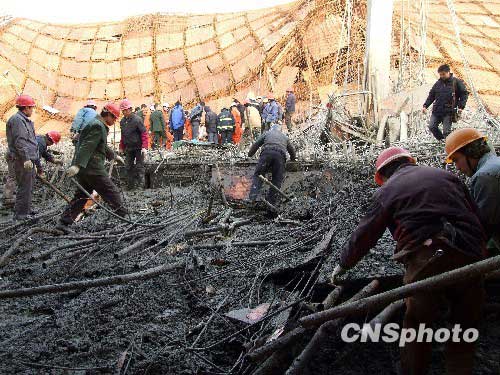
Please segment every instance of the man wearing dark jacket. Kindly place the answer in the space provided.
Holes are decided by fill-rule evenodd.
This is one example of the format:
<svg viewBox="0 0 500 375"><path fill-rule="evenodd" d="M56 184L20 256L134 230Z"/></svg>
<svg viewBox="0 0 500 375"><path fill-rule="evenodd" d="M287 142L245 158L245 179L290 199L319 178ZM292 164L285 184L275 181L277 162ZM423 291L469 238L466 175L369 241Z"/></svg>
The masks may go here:
<svg viewBox="0 0 500 375"><path fill-rule="evenodd" d="M153 138L153 148L161 148L165 147L166 135L166 124L164 116L159 104L154 104L154 110L150 116L150 130L152 134Z"/></svg>
<svg viewBox="0 0 500 375"><path fill-rule="evenodd" d="M123 216L127 215L127 211L123 205L122 199L119 191L112 181L105 169L104 163L106 159L110 160L114 159L123 164L123 159L114 153L112 149L107 146L107 138L109 129L120 115L120 110L118 105L111 103L107 103L103 108L100 115L96 116L82 131L75 149L75 154L72 162L72 166L65 172L69 178L76 177L77 182L90 194L94 189L105 202L109 204L116 214ZM78 187L73 198L60 218L60 223L64 226L71 225L82 211L89 197Z"/></svg>
<svg viewBox="0 0 500 375"><path fill-rule="evenodd" d="M455 77L450 72L450 66L446 64L439 66L438 71L440 78L433 86L430 91L428 97L423 106L422 112L426 113L429 106L434 103L432 113L429 124L429 129L433 135L438 140L443 140L452 132L452 116L455 112L459 116L465 107L468 97L468 92L463 81ZM443 132L439 128L439 123L443 123Z"/></svg>
<svg viewBox="0 0 500 375"><path fill-rule="evenodd" d="M63 162L60 160L56 160L51 152L51 151L47 148L59 142L61 137L60 133L56 131L50 131L46 134L41 136L36 136L37 144L38 145L39 159L34 161L38 174L41 175L43 174L43 168L41 164L42 157L46 162L52 163L58 165L63 165Z"/></svg>
<svg viewBox="0 0 500 375"><path fill-rule="evenodd" d="M192 134L192 140L198 140L199 130L200 125L203 112L203 111L205 104L204 102L200 102L192 110L189 116L191 122Z"/></svg>
<svg viewBox="0 0 500 375"><path fill-rule="evenodd" d="M218 117L217 130L220 135L221 133L221 144L225 145L226 144L232 144L232 138L235 125L235 121L234 117L231 113L228 108L223 108L220 113Z"/></svg>
<svg viewBox="0 0 500 375"><path fill-rule="evenodd" d="M262 185L259 175L265 176L266 173L272 172L272 183L279 188L281 188L284 178L286 158L287 152L293 162L296 158L295 150L287 136L281 132L280 125L274 123L270 129L259 137L251 147L248 153L248 157L252 157L261 146L263 149L254 173L249 198L252 202L256 200ZM274 189L269 189L267 200L274 205L278 195Z"/></svg>
<svg viewBox="0 0 500 375"><path fill-rule="evenodd" d="M206 129L208 137L208 142L212 142L213 143L218 144L218 140L217 129L218 118L217 114L213 112L209 106L205 106L204 108L205 112L205 121Z"/></svg>
<svg viewBox="0 0 500 375"><path fill-rule="evenodd" d="M16 193L16 198L14 208L14 220L22 220L28 218L31 213L32 195L32 191L35 175L34 162L39 159L38 148L35 134L34 123L29 119L32 115L35 104L34 100L28 95L19 95L16 100L17 113L10 117L6 125L6 133L8 146L7 161L11 168L15 177L17 186Z"/></svg>
<svg viewBox="0 0 500 375"><path fill-rule="evenodd" d="M293 90L292 86L291 88L287 89L286 95L285 112L285 122L289 133L292 129L292 117L295 111L296 99L295 95L293 91Z"/></svg>
<svg viewBox="0 0 500 375"><path fill-rule="evenodd" d="M123 116L120 122L121 133L120 148L125 154L125 168L127 172L128 188L131 190L139 186L144 186L144 158L147 152L148 142L148 138L147 131L141 118L132 112L132 104L127 98L121 102L120 106Z"/></svg>
<svg viewBox="0 0 500 375"><path fill-rule="evenodd" d="M441 169L417 165L408 151L397 147L392 147L383 151L377 159L375 180L381 187L375 194L372 204L341 253L339 262L332 275L333 281L346 270L352 268L373 247L388 227L397 243L394 258L405 265L404 283L410 283L468 265L482 259L485 254L485 235L478 217L477 208L466 187L455 175ZM450 318L453 324L460 324L460 329L476 328L480 317L484 294L481 277L454 284L441 291L415 294L406 299L406 311L403 326L417 330L421 324L432 325L437 319L442 307L450 306ZM401 349L403 374L426 375L431 353L431 342L410 342ZM472 374L474 344L449 339L447 344L446 362L447 374Z"/></svg>

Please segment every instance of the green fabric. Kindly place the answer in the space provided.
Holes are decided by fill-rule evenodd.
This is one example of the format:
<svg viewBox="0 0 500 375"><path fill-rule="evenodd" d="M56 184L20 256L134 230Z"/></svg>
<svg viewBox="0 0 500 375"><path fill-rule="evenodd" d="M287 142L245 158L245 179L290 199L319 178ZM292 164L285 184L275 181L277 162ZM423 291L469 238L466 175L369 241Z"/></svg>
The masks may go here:
<svg viewBox="0 0 500 375"><path fill-rule="evenodd" d="M138 115L143 121L145 117L144 114L143 110L140 110L135 113Z"/></svg>
<svg viewBox="0 0 500 375"><path fill-rule="evenodd" d="M151 114L150 119L150 131L155 132L163 132L165 128L165 122L163 114L161 110L156 110Z"/></svg>
<svg viewBox="0 0 500 375"><path fill-rule="evenodd" d="M487 244L487 248L489 253L489 256L492 257L500 255L500 250L499 246L495 240L493 239L495 238L491 238L488 242Z"/></svg>
<svg viewBox="0 0 500 375"><path fill-rule="evenodd" d="M107 175L104 165L104 163L107 157L112 158L114 153L107 145L108 128L104 124L104 120L99 116L98 116L93 120L81 131L79 139L75 149L75 153L72 164L80 167L80 175Z"/></svg>

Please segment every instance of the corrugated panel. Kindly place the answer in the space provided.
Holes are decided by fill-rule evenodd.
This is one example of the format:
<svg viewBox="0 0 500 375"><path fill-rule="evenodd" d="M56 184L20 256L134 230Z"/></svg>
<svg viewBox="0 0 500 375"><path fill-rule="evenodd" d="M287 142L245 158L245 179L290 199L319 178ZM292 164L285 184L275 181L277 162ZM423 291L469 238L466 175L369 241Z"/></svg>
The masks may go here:
<svg viewBox="0 0 500 375"><path fill-rule="evenodd" d="M0 55L0 72L4 72L9 69L9 80L18 86L21 86L24 80L25 74L18 69Z"/></svg>
<svg viewBox="0 0 500 375"><path fill-rule="evenodd" d="M108 43L107 42L99 41L95 41L93 49L91 59L95 61L102 60L106 59L107 51L107 47Z"/></svg>
<svg viewBox="0 0 500 375"><path fill-rule="evenodd" d="M123 53L125 57L129 57L141 55L148 53L150 53L151 49L151 44L152 42L151 37L145 37L141 38L125 39L123 49Z"/></svg>
<svg viewBox="0 0 500 375"><path fill-rule="evenodd" d="M153 69L152 57L149 56L147 57L138 58L137 60L138 74L142 74L151 73Z"/></svg>
<svg viewBox="0 0 500 375"><path fill-rule="evenodd" d="M110 61L119 60L121 57L121 42L111 42L107 44L106 58L105 56L106 61Z"/></svg>
<svg viewBox="0 0 500 375"><path fill-rule="evenodd" d="M34 79L35 80L41 82L47 82L49 78L49 71L42 66L38 64L35 62L31 62L28 69L28 75ZM54 79L56 75L53 72L51 75L52 79Z"/></svg>
<svg viewBox="0 0 500 375"><path fill-rule="evenodd" d="M222 72L222 73L205 77L199 77L196 82L199 92L202 97L211 95L217 92L226 90L231 84L229 74L226 72Z"/></svg>
<svg viewBox="0 0 500 375"><path fill-rule="evenodd" d="M242 59L238 61L236 61L232 66L231 64L231 69L235 80L237 84L238 83L241 82L247 75L250 71L250 69L246 60L247 59Z"/></svg>
<svg viewBox="0 0 500 375"><path fill-rule="evenodd" d="M190 46L201 43L213 38L215 36L215 32L212 25L202 26L204 27L191 28L186 30L186 46Z"/></svg>
<svg viewBox="0 0 500 375"><path fill-rule="evenodd" d="M339 45L339 40L341 36L342 20L338 17L330 17L328 18L316 23L311 24L306 31L304 38L304 41L312 57L316 61L331 55L337 52ZM343 48L347 46L346 41L339 46Z"/></svg>
<svg viewBox="0 0 500 375"><path fill-rule="evenodd" d="M125 96L130 99L131 96L136 95L141 93L139 79L137 78L135 79L130 79L124 80L124 84Z"/></svg>
<svg viewBox="0 0 500 375"><path fill-rule="evenodd" d="M45 50L48 52L59 53L63 47L64 41L47 37L43 35L40 35L37 39L36 41L36 45L40 48Z"/></svg>
<svg viewBox="0 0 500 375"><path fill-rule="evenodd" d="M61 62L60 70L62 74L67 76L79 78L89 78L90 62L78 62L73 60L63 59Z"/></svg>
<svg viewBox="0 0 500 375"><path fill-rule="evenodd" d="M70 113L74 113L71 110L71 105L73 101L72 99L64 97L58 96L60 97L57 97L55 102L53 106L55 108L62 112Z"/></svg>
<svg viewBox="0 0 500 375"><path fill-rule="evenodd" d="M162 70L183 65L185 62L184 58L184 54L182 50L173 51L157 54L157 62L158 70Z"/></svg>
<svg viewBox="0 0 500 375"><path fill-rule="evenodd" d="M97 29L93 27L89 28L80 27L76 28L73 28L68 36L68 38L78 40L90 40L94 39Z"/></svg>
<svg viewBox="0 0 500 375"><path fill-rule="evenodd" d="M173 76L176 83L179 84L180 84L189 80L190 80L190 76L188 71L186 67L181 67L173 72Z"/></svg>
<svg viewBox="0 0 500 375"><path fill-rule="evenodd" d="M7 32L2 34L2 39L4 40L19 52L27 54L31 46L31 43L24 41L23 39L19 38L14 35Z"/></svg>
<svg viewBox="0 0 500 375"><path fill-rule="evenodd" d="M205 25L211 24L213 20L213 16L211 15L195 15L193 16L189 16L187 19L187 23L188 27L202 26Z"/></svg>
<svg viewBox="0 0 500 375"><path fill-rule="evenodd" d="M93 81L92 83L91 81L91 86L89 96L89 98L95 98L93 99L103 98L105 97L105 93L106 83L105 81Z"/></svg>
<svg viewBox="0 0 500 375"><path fill-rule="evenodd" d="M74 97L75 95L75 81L72 79L61 76L60 78L59 76L58 82L57 91L59 95Z"/></svg>
<svg viewBox="0 0 500 375"><path fill-rule="evenodd" d="M90 44L80 44L80 49L75 56L76 60L81 61L89 61L91 57L92 51L92 45Z"/></svg>
<svg viewBox="0 0 500 375"><path fill-rule="evenodd" d="M216 25L217 32L218 34L222 34L229 31L234 30L238 28L243 26L245 23L245 18L240 16L241 17L226 19L228 20L218 22Z"/></svg>
<svg viewBox="0 0 500 375"><path fill-rule="evenodd" d="M91 65L91 78L94 80L106 79L107 77L107 72L106 63L104 62L93 62Z"/></svg>
<svg viewBox="0 0 500 375"><path fill-rule="evenodd" d="M232 63L243 56L251 52L257 46L253 38L250 36L243 40L236 43L227 48L223 52L225 58L228 63Z"/></svg>
<svg viewBox="0 0 500 375"><path fill-rule="evenodd" d="M90 89L90 85L89 81L85 80L75 80L74 83L74 95L72 95L76 98L87 98Z"/></svg>
<svg viewBox="0 0 500 375"><path fill-rule="evenodd" d="M499 28L500 26L493 18L486 15L466 14L462 14L461 16L467 22L471 24L471 25L480 26L486 26L495 28Z"/></svg>
<svg viewBox="0 0 500 375"><path fill-rule="evenodd" d="M69 58L75 58L80 48L80 44L75 42L67 42L64 47L62 53L61 52L62 57Z"/></svg>
<svg viewBox="0 0 500 375"><path fill-rule="evenodd" d="M106 95L109 99L114 100L121 98L122 98L122 86L120 81L111 81L113 82L108 82L106 86Z"/></svg>
<svg viewBox="0 0 500 375"><path fill-rule="evenodd" d="M45 86L38 83L28 78L24 87L23 92L28 94L34 98L37 103L41 105L45 104L49 104L53 101L55 96L54 92L45 88Z"/></svg>
<svg viewBox="0 0 500 375"><path fill-rule="evenodd" d="M120 24L108 24L110 25L105 25L100 27L98 32L97 34L97 38L104 38L108 39L113 37L116 35L122 34L122 25Z"/></svg>
<svg viewBox="0 0 500 375"><path fill-rule="evenodd" d="M31 42L38 34L37 32L15 24L8 28L9 31L18 36L24 40L28 42Z"/></svg>
<svg viewBox="0 0 500 375"><path fill-rule="evenodd" d="M70 28L63 27L52 25L48 25L44 27L43 32L52 36L59 39L63 39L67 37L71 30Z"/></svg>
<svg viewBox="0 0 500 375"><path fill-rule="evenodd" d="M218 36L219 42L220 47L223 49L235 43L236 42L236 38L232 32L229 32L222 35Z"/></svg>
<svg viewBox="0 0 500 375"><path fill-rule="evenodd" d="M106 64L107 74L107 78L111 80L118 79L120 79L122 75L121 70L121 66L120 61L115 61L111 62L107 62Z"/></svg>
<svg viewBox="0 0 500 375"><path fill-rule="evenodd" d="M154 92L154 80L152 76L143 76L145 77L141 77L140 82L141 93L143 96L147 96L153 94Z"/></svg>
<svg viewBox="0 0 500 375"><path fill-rule="evenodd" d="M220 55L218 54L213 56L206 59L200 60L192 64L191 67L194 76L198 76L206 74L215 74L220 72L224 67L224 63Z"/></svg>
<svg viewBox="0 0 500 375"><path fill-rule="evenodd" d="M133 77L138 75L137 59L129 59L123 61L123 69L122 73L123 77Z"/></svg>
<svg viewBox="0 0 500 375"><path fill-rule="evenodd" d="M192 62L200 59L204 57L209 56L216 53L218 51L216 45L214 41L210 41L201 45L190 47L186 49L186 54L189 61Z"/></svg>
<svg viewBox="0 0 500 375"><path fill-rule="evenodd" d="M476 86L482 90L487 90L498 91L498 87L499 77L496 73L472 69L471 75L474 82Z"/></svg>
<svg viewBox="0 0 500 375"><path fill-rule="evenodd" d="M293 85L295 81L300 69L294 66L284 66L276 81L275 88L275 93L279 96L284 96L287 88Z"/></svg>
<svg viewBox="0 0 500 375"><path fill-rule="evenodd" d="M156 47L157 51L162 51L170 49L175 49L182 48L184 43L183 38L183 33L174 33L170 34L161 34L156 36Z"/></svg>
<svg viewBox="0 0 500 375"><path fill-rule="evenodd" d="M8 45L2 42L0 42L0 48L1 54L5 56L17 67L24 70L26 68L27 60L28 60L26 56L26 55L20 53L15 50Z"/></svg>
<svg viewBox="0 0 500 375"><path fill-rule="evenodd" d="M159 83L162 90L163 91L171 91L167 89L175 86L175 81L174 77L173 72L169 71L165 71L160 73L159 74Z"/></svg>

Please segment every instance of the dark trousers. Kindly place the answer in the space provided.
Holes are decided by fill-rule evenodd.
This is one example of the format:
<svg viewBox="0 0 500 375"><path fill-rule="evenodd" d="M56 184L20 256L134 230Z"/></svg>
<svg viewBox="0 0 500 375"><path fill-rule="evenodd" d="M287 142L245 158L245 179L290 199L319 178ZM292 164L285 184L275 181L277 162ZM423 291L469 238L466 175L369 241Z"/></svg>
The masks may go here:
<svg viewBox="0 0 500 375"><path fill-rule="evenodd" d="M209 132L208 135L208 142L212 142L213 143L218 144L218 134L214 132Z"/></svg>
<svg viewBox="0 0 500 375"><path fill-rule="evenodd" d="M183 139L183 135L184 127L182 126L177 129L174 129L173 132L174 138L174 142L181 141Z"/></svg>
<svg viewBox="0 0 500 375"><path fill-rule="evenodd" d="M414 295L406 299L406 310L403 327L418 329L421 323L425 323L426 327L431 327L441 313L440 308L445 307L449 308L450 314L448 320L452 329L455 324L460 324L460 329L477 328L481 317L481 311L484 298L484 292L481 278L457 283L439 291L431 290ZM455 249L444 246L437 247L423 246L410 254L405 261L406 271L404 278L405 284L440 274L473 263L475 260ZM472 375L475 343L455 342L451 338L446 344L446 374L451 375ZM431 357L432 342L413 343L406 343L401 352L401 363L404 375L423 375L427 373ZM445 252L439 257L434 256L438 247Z"/></svg>
<svg viewBox="0 0 500 375"><path fill-rule="evenodd" d="M233 131L231 130L224 130L220 132L221 136L221 143L224 144L230 144L234 141L232 141Z"/></svg>
<svg viewBox="0 0 500 375"><path fill-rule="evenodd" d="M164 144L166 139L166 135L165 131L161 132L162 131L156 131L154 132L153 133L153 148L159 148L164 147Z"/></svg>
<svg viewBox="0 0 500 375"><path fill-rule="evenodd" d="M199 121L194 121L191 123L192 131L192 138L193 140L197 140L199 135L199 131L200 123Z"/></svg>
<svg viewBox="0 0 500 375"><path fill-rule="evenodd" d="M118 215L123 216L127 215L127 211L123 205L123 202L119 191L112 181L109 176L95 175L77 175L77 180L88 193L92 194L94 189L99 195ZM77 217L83 210L88 198L78 187L73 198L63 213L60 219L62 223L67 225L72 224Z"/></svg>
<svg viewBox="0 0 500 375"><path fill-rule="evenodd" d="M452 130L452 122L451 115L438 116L432 113L429 124L429 129L433 135L437 140L442 140L446 138L450 134ZM439 130L439 126L442 122L443 126L443 131Z"/></svg>
<svg viewBox="0 0 500 375"><path fill-rule="evenodd" d="M8 173L4 178L3 201L5 207L13 208L15 204L15 198L17 186L16 185L16 175L14 165L14 159L10 156L8 151L6 155L6 160L8 169Z"/></svg>
<svg viewBox="0 0 500 375"><path fill-rule="evenodd" d="M144 164L144 157L141 152L141 149L136 149L134 150L127 150L126 153L125 163L125 167L127 174L128 188L132 189L138 186L140 187L144 187L144 175L145 171Z"/></svg>
<svg viewBox="0 0 500 375"><path fill-rule="evenodd" d="M285 121L287 128L289 132L292 130L292 118L293 112L286 112L285 115Z"/></svg>
<svg viewBox="0 0 500 375"><path fill-rule="evenodd" d="M279 188L281 188L284 178L286 157L281 152L274 150L264 150L261 154L253 176L252 185L250 190L249 199L255 202L262 186L262 182L258 176L261 175L265 176L268 172L272 172L272 183ZM274 205L277 199L277 192L270 187L267 198L268 202Z"/></svg>
<svg viewBox="0 0 500 375"><path fill-rule="evenodd" d="M15 217L19 219L23 219L31 213L32 198L32 194L35 177L36 172L34 166L32 170L28 170L24 169L24 162L17 159L13 161L15 177L17 186L16 191L16 198L14 207Z"/></svg>

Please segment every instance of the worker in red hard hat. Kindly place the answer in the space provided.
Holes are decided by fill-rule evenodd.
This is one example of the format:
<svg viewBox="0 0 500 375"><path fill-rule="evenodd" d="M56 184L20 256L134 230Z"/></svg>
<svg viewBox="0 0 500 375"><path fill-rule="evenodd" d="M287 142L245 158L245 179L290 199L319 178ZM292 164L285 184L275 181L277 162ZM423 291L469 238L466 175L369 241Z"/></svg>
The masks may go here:
<svg viewBox="0 0 500 375"><path fill-rule="evenodd" d="M97 106L96 102L92 100L88 100L85 104L83 108L78 111L72 123L70 131L71 131L73 143L75 146L80 133L84 128L85 126L97 116Z"/></svg>
<svg viewBox="0 0 500 375"><path fill-rule="evenodd" d="M85 127L82 131L75 149L75 154L70 168L66 171L66 175L71 178L76 177L77 182L90 194L94 189L108 205L109 204L116 214L123 216L127 213L125 208L119 191L108 175L104 165L105 160L116 160L123 164L124 162L122 158L114 153L112 149L107 146L107 138L110 126L114 125L120 114L120 110L119 106L113 103L108 103L103 108L100 114ZM65 226L73 223L76 218L82 211L87 201L87 195L79 188L77 188L74 197L60 218L60 224Z"/></svg>
<svg viewBox="0 0 500 375"><path fill-rule="evenodd" d="M486 238L477 214L477 208L466 187L458 177L442 169L416 165L415 160L406 149L391 147L382 152L376 162L375 181L382 187L374 194L373 202L340 254L340 260L332 275L333 282L337 282L341 274L355 266L362 257L366 255L388 228L397 243L393 259L405 265L404 283L410 283L468 265L482 259L486 250ZM403 326L407 328L418 329L420 324L430 326L436 322L443 307L450 307L449 318L453 324L460 324L460 329L476 328L481 315L484 292L481 277L451 285L440 291L415 294L406 299L406 311ZM446 374L472 374L474 351L474 343L448 341L446 345ZM411 342L402 347L401 360L404 374L426 374L430 362L431 342Z"/></svg>
<svg viewBox="0 0 500 375"><path fill-rule="evenodd" d="M6 157L10 176L15 178L15 184L12 179L6 181L7 189L14 190L14 187L9 185L17 185L16 190L16 196L14 206L14 220L23 220L31 217L32 211L32 192L35 175L35 170L34 163L39 157L34 125L31 119L35 105L33 98L28 95L21 95L16 98L16 105L18 112L10 117L6 125L6 131L8 146L8 151Z"/></svg>
<svg viewBox="0 0 500 375"><path fill-rule="evenodd" d="M41 157L47 162L52 163L58 165L63 165L62 160L55 158L53 154L48 148L53 145L59 143L61 136L59 132L55 131L49 131L46 135L36 136L39 154L39 158L35 162L37 169L37 173L42 176L43 172L43 168L41 164Z"/></svg>
<svg viewBox="0 0 500 375"><path fill-rule="evenodd" d="M128 187L131 191L137 187L144 187L144 175L145 171L144 164L144 159L147 153L147 149L149 144L148 134L142 119L134 113L132 104L128 99L124 99L120 104L120 110L122 111L123 117L120 122L121 133L120 150L125 153L125 168L127 172Z"/></svg>
<svg viewBox="0 0 500 375"><path fill-rule="evenodd" d="M291 87L287 89L286 94L285 113L284 118L285 116L285 123L289 132L291 132L292 128L292 117L295 113L296 99L294 92L293 87Z"/></svg>

